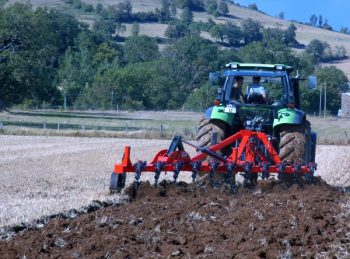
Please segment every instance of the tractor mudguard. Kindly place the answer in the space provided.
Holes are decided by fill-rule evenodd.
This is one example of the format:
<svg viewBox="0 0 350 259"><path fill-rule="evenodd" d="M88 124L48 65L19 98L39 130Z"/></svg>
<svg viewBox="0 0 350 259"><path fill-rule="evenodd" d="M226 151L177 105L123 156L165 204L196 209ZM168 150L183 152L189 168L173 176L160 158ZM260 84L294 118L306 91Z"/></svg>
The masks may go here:
<svg viewBox="0 0 350 259"><path fill-rule="evenodd" d="M205 113L205 118L210 119L215 119L220 120L225 122L229 125L233 125L234 115L233 113L227 113L224 111L225 107L226 106L214 106L209 108L208 108Z"/></svg>
<svg viewBox="0 0 350 259"><path fill-rule="evenodd" d="M297 109L285 108L283 109L278 110L277 115L274 120L273 125L273 127L275 127L282 124L300 124L303 122L305 115L305 113Z"/></svg>

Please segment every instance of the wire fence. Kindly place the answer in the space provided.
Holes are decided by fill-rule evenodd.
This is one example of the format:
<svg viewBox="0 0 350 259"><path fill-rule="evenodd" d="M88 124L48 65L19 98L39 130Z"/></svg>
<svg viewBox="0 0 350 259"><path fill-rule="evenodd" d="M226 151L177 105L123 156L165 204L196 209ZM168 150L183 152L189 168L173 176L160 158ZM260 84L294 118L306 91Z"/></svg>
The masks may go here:
<svg viewBox="0 0 350 259"><path fill-rule="evenodd" d="M123 126L92 125L81 123L73 124L75 123L63 123L59 122L55 123L49 122L31 122L9 121L0 121L0 130L8 129L8 132L13 132L20 129L27 129L36 131L37 133L49 131L54 134L60 134L64 135L66 132L71 131L82 133L95 132L95 136L99 136L98 132L102 132L119 133L119 135L127 134L131 135L133 134L148 137L154 137L167 138L172 136L175 134L180 134L185 135L190 138L194 137L196 133L196 127L179 129L175 130L171 128L165 126L161 123L153 127L135 126L129 126L126 122Z"/></svg>

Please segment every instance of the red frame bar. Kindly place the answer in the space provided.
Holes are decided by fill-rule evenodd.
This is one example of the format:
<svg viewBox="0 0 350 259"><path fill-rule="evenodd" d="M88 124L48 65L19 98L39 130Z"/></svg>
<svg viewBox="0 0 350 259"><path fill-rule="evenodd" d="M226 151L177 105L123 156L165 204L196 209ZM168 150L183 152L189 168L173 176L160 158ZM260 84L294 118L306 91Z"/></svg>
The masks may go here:
<svg viewBox="0 0 350 259"><path fill-rule="evenodd" d="M273 163L268 168L267 172L272 174L280 172L281 159L273 147L272 142L265 133L246 130L242 130L217 144L209 148L212 151L216 152L230 145L232 146L236 141L240 140L240 143L238 147L234 147L231 154L227 159L227 163L232 163L236 165L235 170L233 173L244 172L246 163L251 163L252 165L251 173L261 173L263 169L262 163ZM162 171L175 171L174 163L181 161L183 164L180 171L187 171L192 172L192 163L196 161L203 161L198 171L210 173L211 168L209 162L204 161L208 156L206 153L201 153L191 158L187 152L178 150L173 152L167 157L167 150L161 150L156 155L151 162L144 167L143 171L148 172L156 172L156 163L163 163L164 166ZM130 159L130 147L126 145L124 152L123 158L121 163L114 166L114 172L118 174L128 172L136 172L135 164L132 163ZM302 165L298 173L307 174L311 172L315 166L314 162L307 165ZM285 165L282 173L293 174L295 171L296 166L290 165ZM223 162L219 162L216 172L221 173L226 173L227 169ZM266 148L267 154L263 154L259 149L257 144L260 141ZM239 160L243 153L245 153L245 160ZM255 163L257 156L261 162Z"/></svg>

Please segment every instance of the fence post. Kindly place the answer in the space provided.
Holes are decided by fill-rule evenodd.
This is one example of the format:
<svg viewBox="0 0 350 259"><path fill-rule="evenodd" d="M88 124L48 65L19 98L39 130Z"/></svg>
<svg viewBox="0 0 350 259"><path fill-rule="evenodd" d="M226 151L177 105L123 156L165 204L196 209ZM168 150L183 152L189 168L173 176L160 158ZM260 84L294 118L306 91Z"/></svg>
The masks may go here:
<svg viewBox="0 0 350 259"><path fill-rule="evenodd" d="M46 122L43 122L43 129L46 129Z"/></svg>
<svg viewBox="0 0 350 259"><path fill-rule="evenodd" d="M162 138L163 134L163 126L164 125L160 124L160 135Z"/></svg>
<svg viewBox="0 0 350 259"><path fill-rule="evenodd" d="M60 133L60 123L58 121L57 128L58 133Z"/></svg>
<svg viewBox="0 0 350 259"><path fill-rule="evenodd" d="M128 132L128 125L126 123L125 127L125 131Z"/></svg>
<svg viewBox="0 0 350 259"><path fill-rule="evenodd" d="M4 129L2 128L4 127L2 122L0 122L0 129Z"/></svg>
<svg viewBox="0 0 350 259"><path fill-rule="evenodd" d="M82 127L83 133L85 130L85 125L83 123Z"/></svg>

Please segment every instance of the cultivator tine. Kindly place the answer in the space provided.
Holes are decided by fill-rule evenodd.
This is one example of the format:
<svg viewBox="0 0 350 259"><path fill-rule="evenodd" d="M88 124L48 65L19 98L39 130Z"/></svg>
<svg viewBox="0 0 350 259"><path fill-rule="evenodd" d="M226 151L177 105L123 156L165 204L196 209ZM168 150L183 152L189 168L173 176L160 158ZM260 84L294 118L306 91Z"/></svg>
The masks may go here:
<svg viewBox="0 0 350 259"><path fill-rule="evenodd" d="M178 183L177 182L177 179L181 170L182 166L183 168L184 162L182 161L177 161L175 162L174 163L174 175L173 173L174 184Z"/></svg>
<svg viewBox="0 0 350 259"><path fill-rule="evenodd" d="M154 180L155 178L155 185L157 188L159 179L161 172L161 170L162 172L165 166L165 162L156 162L155 167L156 168L155 173Z"/></svg>
<svg viewBox="0 0 350 259"><path fill-rule="evenodd" d="M310 163L309 166L310 170L308 174L307 173L305 177L307 182L307 183L311 184L314 180L314 173L316 169L317 171L317 164L315 163Z"/></svg>
<svg viewBox="0 0 350 259"><path fill-rule="evenodd" d="M293 165L294 171L293 175L294 181L299 181L302 167L302 164L298 163L296 163Z"/></svg>
<svg viewBox="0 0 350 259"><path fill-rule="evenodd" d="M225 180L226 182L230 187L232 193L235 194L238 192L238 186L236 184L234 171L236 170L236 164L229 162L230 163L226 163L226 178Z"/></svg>
<svg viewBox="0 0 350 259"><path fill-rule="evenodd" d="M252 170L253 164L249 162L246 162L244 165L244 172L243 177L244 175L244 181L243 183L244 187L250 187L248 186L253 185L253 175Z"/></svg>
<svg viewBox="0 0 350 259"><path fill-rule="evenodd" d="M278 166L278 179L284 182L285 185L287 182L287 174L285 173L286 167L287 166L286 162L281 162L283 163L279 163Z"/></svg>
<svg viewBox="0 0 350 259"><path fill-rule="evenodd" d="M270 163L266 162L263 162L262 165L262 174L261 176L263 180L266 179L268 179L270 176L269 167L270 169Z"/></svg>
<svg viewBox="0 0 350 259"><path fill-rule="evenodd" d="M198 172L201 166L201 161L197 160L197 161L192 162L192 183L194 183L196 179Z"/></svg>
<svg viewBox="0 0 350 259"><path fill-rule="evenodd" d="M211 160L210 161L210 167L209 180L212 187L215 187L216 183L215 179L215 175L217 168L219 165L219 161L214 159L213 159Z"/></svg>
<svg viewBox="0 0 350 259"><path fill-rule="evenodd" d="M139 161L134 165L135 169L135 192L137 193L140 186L140 182L141 174L144 168L146 167L147 163L146 161Z"/></svg>

